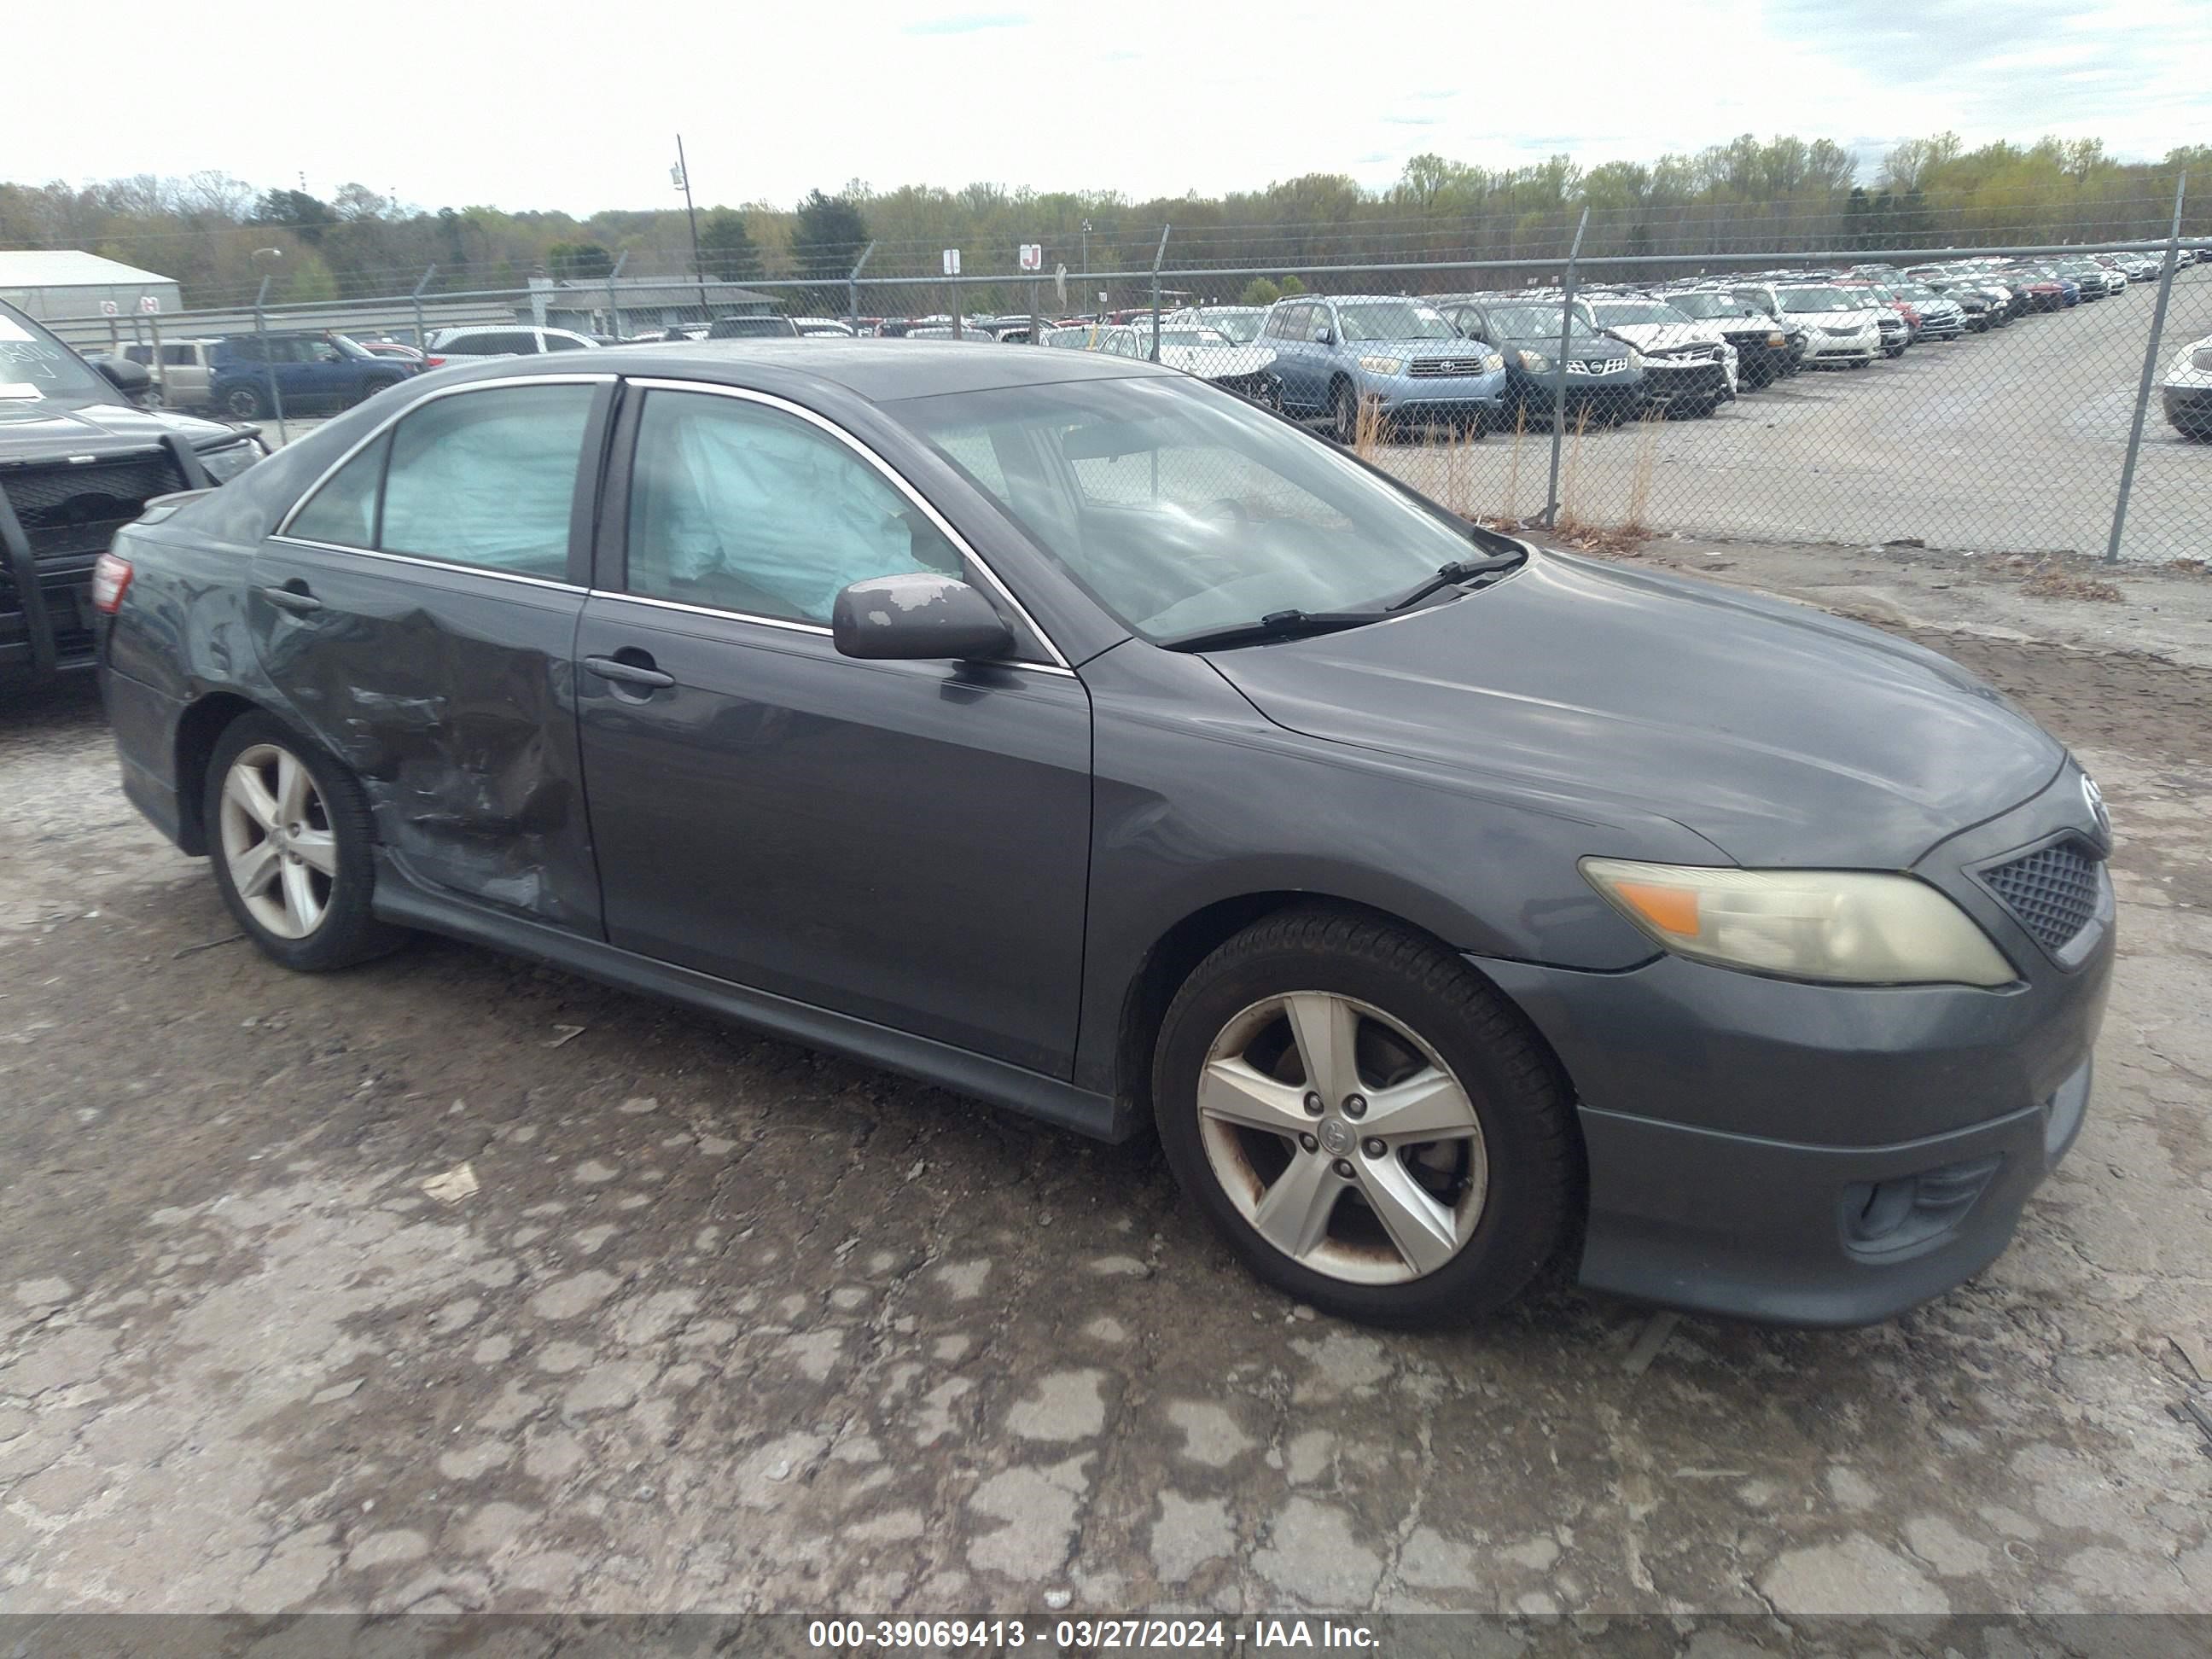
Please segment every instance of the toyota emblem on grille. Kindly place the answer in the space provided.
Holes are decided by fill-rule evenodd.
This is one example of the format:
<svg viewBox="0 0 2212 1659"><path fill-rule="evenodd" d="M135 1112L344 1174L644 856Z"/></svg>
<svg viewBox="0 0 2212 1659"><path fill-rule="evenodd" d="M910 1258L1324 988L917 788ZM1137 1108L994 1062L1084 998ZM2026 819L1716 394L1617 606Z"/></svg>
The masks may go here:
<svg viewBox="0 0 2212 1659"><path fill-rule="evenodd" d="M2081 793L2101 839L2109 846L2112 839L2112 828L2109 812L2100 788L2094 780L2085 773L2081 779Z"/></svg>

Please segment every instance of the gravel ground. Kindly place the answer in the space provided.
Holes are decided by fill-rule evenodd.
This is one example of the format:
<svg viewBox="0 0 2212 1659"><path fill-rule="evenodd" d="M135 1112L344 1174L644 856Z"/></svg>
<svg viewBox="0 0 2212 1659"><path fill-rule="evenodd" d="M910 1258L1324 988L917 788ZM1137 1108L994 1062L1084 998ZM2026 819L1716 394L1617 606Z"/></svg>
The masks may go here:
<svg viewBox="0 0 2212 1659"><path fill-rule="evenodd" d="M82 687L8 710L0 740L0 1610L822 1610L963 1613L1046 1607L1802 1612L2192 1609L2212 1604L2212 1455L2174 1407L2212 1394L2212 665L2188 646L2203 596L2177 578L2160 610L2181 641L2164 656L2098 641L2112 605L2022 599L2010 581L1806 553L1667 545L1644 556L1878 614L1993 678L2076 747L2112 801L2124 939L2087 1127L2004 1258L1970 1285L1885 1328L1837 1335L1660 1322L1622 1304L1556 1292L1479 1330L1386 1336L1310 1318L1254 1285L1216 1247L1146 1146L1107 1150L861 1067L474 950L433 941L337 977L288 976L238 943L203 866L168 849L122 800L96 705Z"/></svg>
<svg viewBox="0 0 2212 1659"><path fill-rule="evenodd" d="M1726 404L1711 417L1659 422L1656 427L1589 432L1563 459L1562 514L1598 525L1638 520L1670 532L1771 540L1876 544L1900 538L1980 550L2102 552L2106 547L2155 299L2155 284L2135 284L2121 294L2057 314L2031 314L1990 334L1918 344L1866 370L1813 369ZM2148 562L2212 552L2212 445L2185 442L2166 423L2154 388L2122 554ZM1384 465L1462 511L1512 518L1540 511L1546 499L1549 425L1521 442L1500 434L1448 455L1407 445L1383 451ZM2157 361L2160 377L2185 343L2212 333L2212 266L2191 266L2178 274Z"/></svg>

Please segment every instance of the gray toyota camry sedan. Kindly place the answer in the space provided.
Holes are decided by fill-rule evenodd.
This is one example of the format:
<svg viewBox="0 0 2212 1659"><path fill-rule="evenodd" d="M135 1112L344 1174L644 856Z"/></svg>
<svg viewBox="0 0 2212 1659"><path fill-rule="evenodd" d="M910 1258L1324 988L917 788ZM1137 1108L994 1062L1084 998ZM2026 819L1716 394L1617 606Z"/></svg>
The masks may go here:
<svg viewBox="0 0 2212 1659"><path fill-rule="evenodd" d="M188 854L204 854L241 929L289 969L339 969L427 929L674 1000L1109 1139L1154 1127L1189 1199L1260 1278L1337 1316L1404 1323L1480 1316L1555 1266L1585 1285L1695 1310L1818 1326L1875 1322L1943 1291L1992 1261L2081 1123L2114 942L2109 823L2094 785L2055 739L1942 657L1814 611L1547 550L1472 527L1336 447L1203 381L1127 358L909 341L671 343L487 363L423 376L354 410L220 489L154 501L100 566L104 683L129 797Z"/></svg>

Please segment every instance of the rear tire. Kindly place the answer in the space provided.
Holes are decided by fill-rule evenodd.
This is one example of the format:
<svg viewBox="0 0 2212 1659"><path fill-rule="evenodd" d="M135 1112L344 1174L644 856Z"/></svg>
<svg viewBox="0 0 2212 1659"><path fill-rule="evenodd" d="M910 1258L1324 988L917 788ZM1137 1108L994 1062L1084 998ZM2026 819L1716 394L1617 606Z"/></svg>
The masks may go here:
<svg viewBox="0 0 2212 1659"><path fill-rule="evenodd" d="M218 888L241 929L270 959L298 972L329 971L386 954L406 936L372 916L374 839L369 806L358 780L338 762L270 715L256 713L241 715L219 737L207 772L203 811Z"/></svg>
<svg viewBox="0 0 2212 1659"><path fill-rule="evenodd" d="M227 388L220 400L224 412L237 419L252 420L264 418L268 412L267 402L259 386L251 382L243 382Z"/></svg>
<svg viewBox="0 0 2212 1659"><path fill-rule="evenodd" d="M1359 400L1356 391L1349 381L1340 380L1332 386L1330 396L1331 433L1336 441L1348 448L1357 441L1358 428Z"/></svg>
<svg viewBox="0 0 2212 1659"><path fill-rule="evenodd" d="M1343 1318L1384 1325L1453 1324L1487 1315L1515 1298L1562 1254L1580 1223L1580 1164L1565 1081L1517 1010L1449 951L1414 933L1353 910L1314 906L1271 915L1222 945L1194 970L1170 1006L1155 1048L1152 1087L1163 1148L1178 1181L1241 1260L1260 1278L1301 1301ZM1316 1115L1306 1097L1328 1097Z"/></svg>

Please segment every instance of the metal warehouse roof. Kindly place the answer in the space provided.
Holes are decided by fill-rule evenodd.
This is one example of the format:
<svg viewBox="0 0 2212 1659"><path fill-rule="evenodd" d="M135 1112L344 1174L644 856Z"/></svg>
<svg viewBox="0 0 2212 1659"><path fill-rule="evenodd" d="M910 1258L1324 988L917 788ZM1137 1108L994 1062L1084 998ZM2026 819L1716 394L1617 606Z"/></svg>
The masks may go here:
<svg viewBox="0 0 2212 1659"><path fill-rule="evenodd" d="M128 286L135 289L149 284L173 284L177 279L131 266L88 252L71 250L0 250L0 289Z"/></svg>

